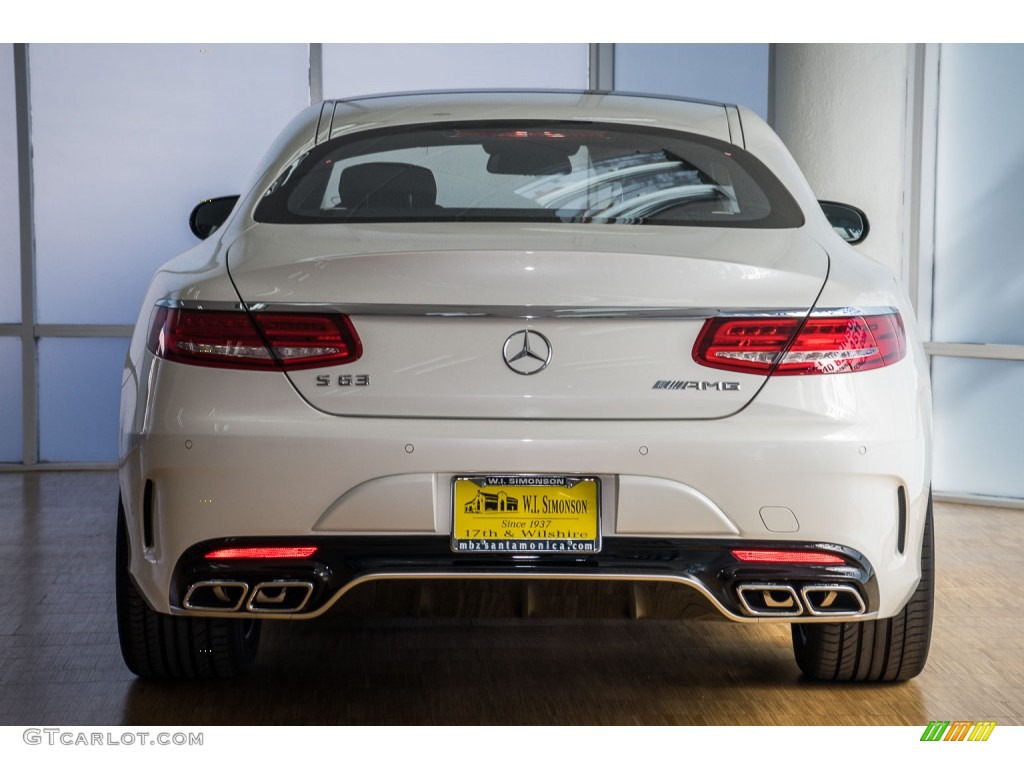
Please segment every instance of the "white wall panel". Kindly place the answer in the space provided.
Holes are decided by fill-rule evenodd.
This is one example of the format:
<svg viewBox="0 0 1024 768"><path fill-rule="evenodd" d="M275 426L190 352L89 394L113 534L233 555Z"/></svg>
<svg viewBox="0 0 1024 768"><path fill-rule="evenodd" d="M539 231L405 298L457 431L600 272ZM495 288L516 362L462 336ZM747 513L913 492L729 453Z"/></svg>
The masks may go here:
<svg viewBox="0 0 1024 768"><path fill-rule="evenodd" d="M0 462L20 462L22 458L22 413L21 409L22 385L21 339L0 337Z"/></svg>
<svg viewBox="0 0 1024 768"><path fill-rule="evenodd" d="M1024 70L1024 45L942 45L940 53L935 177L936 181L932 311L932 337L935 342L1024 345L1024 279L1019 222L1024 205L1024 138L1016 128L1024 123L1024 92L1009 86L1012 74ZM1024 499L1024 412L1019 403L1024 384L1024 362L935 357L932 366L935 396L936 440L935 489L942 491Z"/></svg>
<svg viewBox="0 0 1024 768"><path fill-rule="evenodd" d="M147 283L158 265L196 242L186 226L190 209L203 198L239 192L276 134L308 101L308 45L34 45L29 46L33 134L39 321L45 323L134 323Z"/></svg>
<svg viewBox="0 0 1024 768"><path fill-rule="evenodd" d="M1024 45L942 45L937 140L933 339L939 342L994 343L1024 345L1024 267L1020 222L1024 206L1024 136L1018 128L1024 124L1024 92L1018 87L1008 87L1008 75L1024 71Z"/></svg>
<svg viewBox="0 0 1024 768"><path fill-rule="evenodd" d="M935 444L934 483L935 491L958 494L962 493L1024 499L1024 410L1020 406L1020 394L1024 389L1024 364L1016 361L1005 361L935 357L932 364L935 416Z"/></svg>
<svg viewBox="0 0 1024 768"><path fill-rule="evenodd" d="M615 44L615 90L672 95L740 104L767 118L769 70L769 44Z"/></svg>
<svg viewBox="0 0 1024 768"><path fill-rule="evenodd" d="M20 321L20 252L18 171L13 44L0 44L0 323L15 323Z"/></svg>
<svg viewBox="0 0 1024 768"><path fill-rule="evenodd" d="M46 338L39 341L40 457L42 461L65 462L109 462L117 460L120 387L129 339Z"/></svg>
<svg viewBox="0 0 1024 768"><path fill-rule="evenodd" d="M586 89L588 82L589 49L585 44L331 44L323 46L323 78L325 98L329 98L397 91L491 88L515 88Z"/></svg>

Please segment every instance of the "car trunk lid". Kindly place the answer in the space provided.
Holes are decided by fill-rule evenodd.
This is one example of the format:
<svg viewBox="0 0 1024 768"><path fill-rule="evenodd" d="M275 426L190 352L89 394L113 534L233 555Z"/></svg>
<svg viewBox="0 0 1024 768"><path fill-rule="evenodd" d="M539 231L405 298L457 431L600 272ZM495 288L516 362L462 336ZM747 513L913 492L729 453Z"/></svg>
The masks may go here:
<svg viewBox="0 0 1024 768"><path fill-rule="evenodd" d="M335 415L501 419L664 419L721 418L742 409L757 393L766 376L713 370L693 361L693 345L706 319L725 313L809 312L826 278L828 259L822 248L797 230L735 229L701 227L455 224L255 225L230 247L228 268L241 298L250 311L327 311L348 314L363 345L360 359L346 365L287 373L296 389L314 407Z"/></svg>

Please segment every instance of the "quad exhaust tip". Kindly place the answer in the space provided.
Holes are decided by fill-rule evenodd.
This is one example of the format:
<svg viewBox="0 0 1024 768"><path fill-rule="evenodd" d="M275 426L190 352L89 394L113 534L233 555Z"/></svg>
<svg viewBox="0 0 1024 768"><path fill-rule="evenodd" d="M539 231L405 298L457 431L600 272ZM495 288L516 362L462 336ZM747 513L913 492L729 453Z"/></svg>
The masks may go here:
<svg viewBox="0 0 1024 768"><path fill-rule="evenodd" d="M248 584L244 582L223 580L210 580L196 583L190 587L183 601L183 605L187 609L199 611L227 611L232 612L240 609L248 592Z"/></svg>
<svg viewBox="0 0 1024 768"><path fill-rule="evenodd" d="M183 601L184 609L196 611L235 612L242 610L254 613L296 613L304 610L314 591L313 582L301 580L281 580L259 583L250 589L250 585L242 581L220 580L206 580L191 585Z"/></svg>
<svg viewBox="0 0 1024 768"><path fill-rule="evenodd" d="M808 611L811 615L820 616L853 616L862 614L866 612L866 607L858 590L850 585L813 585L802 588L801 594Z"/></svg>
<svg viewBox="0 0 1024 768"><path fill-rule="evenodd" d="M782 584L745 584L737 587L737 592L744 608L753 616L798 616L804 613L803 605L793 587Z"/></svg>
<svg viewBox="0 0 1024 768"><path fill-rule="evenodd" d="M287 581L282 580L260 583L255 586L246 604L246 610L255 613L295 613L301 611L309 600L313 592L313 583L308 581Z"/></svg>
<svg viewBox="0 0 1024 768"><path fill-rule="evenodd" d="M861 615L868 611L858 588L847 584L813 584L802 587L798 594L795 588L787 584L769 583L752 583L737 586L737 593L744 609L752 616L765 617L794 617L806 614L817 617L849 617Z"/></svg>

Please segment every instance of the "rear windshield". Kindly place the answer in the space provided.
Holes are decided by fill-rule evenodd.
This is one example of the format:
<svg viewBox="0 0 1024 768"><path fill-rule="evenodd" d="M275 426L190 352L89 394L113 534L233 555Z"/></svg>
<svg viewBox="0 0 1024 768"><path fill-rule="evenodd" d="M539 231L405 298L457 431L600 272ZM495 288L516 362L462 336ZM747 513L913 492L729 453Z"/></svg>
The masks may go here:
<svg viewBox="0 0 1024 768"><path fill-rule="evenodd" d="M801 210L779 180L752 155L731 144L687 133L627 126L574 122L435 124L366 131L336 139L297 159L269 188L255 211L255 220L268 223L425 222L553 222L607 224L643 224L767 228L789 228L803 225Z"/></svg>

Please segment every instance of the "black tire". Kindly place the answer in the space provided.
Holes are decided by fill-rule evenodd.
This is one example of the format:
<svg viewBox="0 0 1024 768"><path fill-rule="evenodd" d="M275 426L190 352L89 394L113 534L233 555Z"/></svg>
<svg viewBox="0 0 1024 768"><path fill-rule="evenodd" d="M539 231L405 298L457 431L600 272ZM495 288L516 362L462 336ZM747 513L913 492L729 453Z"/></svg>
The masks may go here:
<svg viewBox="0 0 1024 768"><path fill-rule="evenodd" d="M127 667L138 677L161 679L204 679L233 677L245 672L255 658L258 646L261 624L253 619L196 618L164 615L152 610L138 592L129 573L129 543L126 530L123 507L119 504L116 550L116 597L118 630L122 655Z"/></svg>
<svg viewBox="0 0 1024 768"><path fill-rule="evenodd" d="M900 613L890 618L863 622L792 624L792 641L797 664L806 676L814 679L836 681L905 681L917 676L924 668L929 653L934 603L934 542L931 499L929 497L921 553L921 579L909 602Z"/></svg>

